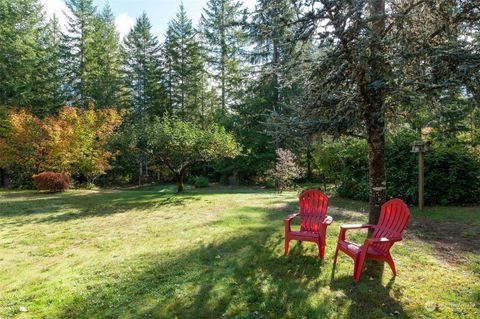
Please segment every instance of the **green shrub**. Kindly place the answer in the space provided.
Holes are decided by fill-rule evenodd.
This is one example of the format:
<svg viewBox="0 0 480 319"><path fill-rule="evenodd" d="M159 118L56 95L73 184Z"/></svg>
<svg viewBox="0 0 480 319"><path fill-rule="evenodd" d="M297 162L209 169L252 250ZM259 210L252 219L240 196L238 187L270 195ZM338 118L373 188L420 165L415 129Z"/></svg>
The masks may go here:
<svg viewBox="0 0 480 319"><path fill-rule="evenodd" d="M197 176L199 177L194 177L193 184L195 188L204 188L209 186L209 180L207 177L201 176Z"/></svg>
<svg viewBox="0 0 480 319"><path fill-rule="evenodd" d="M480 160L466 147L458 143L449 143L434 141L430 150L425 156L425 201L427 204L480 203ZM324 172L330 172L329 179L338 179L339 186L337 190L337 194L344 197L361 200L368 200L368 147L365 141L349 139L342 141L321 149L319 156L329 159L324 161L323 165L332 166L324 168ZM387 181L387 197L400 197L411 205L418 202L418 154L411 152L411 143L419 137L412 131L404 130L387 135L385 152Z"/></svg>
<svg viewBox="0 0 480 319"><path fill-rule="evenodd" d="M456 145L445 147L439 145L435 145L430 153L426 153L425 162L425 190L425 201L428 203L438 203L443 205L453 203L480 203L480 162L477 156L461 145Z"/></svg>
<svg viewBox="0 0 480 319"><path fill-rule="evenodd" d="M266 179L262 179L262 182L261 180L260 185L266 188L272 189L275 188L275 183L274 179L270 178L264 178Z"/></svg>
<svg viewBox="0 0 480 319"><path fill-rule="evenodd" d="M336 151L339 157L337 161L331 159L332 163L341 170L339 175L340 183L337 192L339 196L360 200L368 200L368 159L367 157L368 151L366 142L362 140L348 140L345 144L341 143L338 144Z"/></svg>

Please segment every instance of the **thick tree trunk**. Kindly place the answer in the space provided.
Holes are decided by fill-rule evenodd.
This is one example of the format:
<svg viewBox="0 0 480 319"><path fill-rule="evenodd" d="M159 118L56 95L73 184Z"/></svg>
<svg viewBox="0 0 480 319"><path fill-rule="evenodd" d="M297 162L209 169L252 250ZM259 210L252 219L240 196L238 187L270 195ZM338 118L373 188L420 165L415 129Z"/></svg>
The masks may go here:
<svg viewBox="0 0 480 319"><path fill-rule="evenodd" d="M180 193L184 191L184 182L183 184L184 176L184 171L182 170L178 170L175 175L176 177L177 189L177 193Z"/></svg>
<svg viewBox="0 0 480 319"><path fill-rule="evenodd" d="M381 207L386 199L386 179L384 153L385 140L384 131L384 123L383 119L371 119L371 123L367 124L368 136L369 173L369 224L377 224L379 219Z"/></svg>
<svg viewBox="0 0 480 319"><path fill-rule="evenodd" d="M370 56L368 64L368 80L364 92L365 103L364 112L364 116L367 130L369 153L369 223L373 224L377 224L379 219L381 207L386 199L386 179L384 154L385 138L385 86L386 66L382 38L385 31L385 0L369 0L369 6L370 16L372 20L371 26L373 30L370 41Z"/></svg>

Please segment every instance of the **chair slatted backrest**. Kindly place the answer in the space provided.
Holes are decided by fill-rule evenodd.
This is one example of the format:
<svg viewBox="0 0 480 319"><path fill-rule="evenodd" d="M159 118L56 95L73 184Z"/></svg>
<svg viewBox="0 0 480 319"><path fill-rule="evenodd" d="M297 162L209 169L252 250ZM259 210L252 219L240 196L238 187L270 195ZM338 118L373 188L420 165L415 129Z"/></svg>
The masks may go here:
<svg viewBox="0 0 480 319"><path fill-rule="evenodd" d="M318 232L320 229L320 227L326 216L328 205L328 197L320 191L315 189L311 189L304 192L299 196L300 214L300 225L302 231L309 231Z"/></svg>
<svg viewBox="0 0 480 319"><path fill-rule="evenodd" d="M401 199L391 199L382 206L379 222L375 228L372 238L380 238L384 237L389 238L395 238L402 237L402 234L408 223L410 218L410 212L408 207ZM378 249L386 253L394 243L377 243L373 245Z"/></svg>

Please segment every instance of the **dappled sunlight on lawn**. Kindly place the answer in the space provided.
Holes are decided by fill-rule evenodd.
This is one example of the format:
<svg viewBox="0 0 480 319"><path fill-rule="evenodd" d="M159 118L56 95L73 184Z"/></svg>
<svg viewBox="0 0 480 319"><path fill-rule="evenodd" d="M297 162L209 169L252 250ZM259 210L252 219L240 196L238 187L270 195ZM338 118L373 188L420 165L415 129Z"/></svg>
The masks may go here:
<svg viewBox="0 0 480 319"><path fill-rule="evenodd" d="M473 265L447 265L437 258L429 244L412 237L395 246L392 251L400 273L394 278L389 268L374 262L367 263L362 281L356 285L351 279L353 264L350 258L340 254L336 269L332 269L332 260L340 223L365 222L366 216L359 204L334 199L328 213L334 217L334 223L328 230L325 261L318 260L316 244L292 242L290 254L283 256L283 217L296 209L296 193L278 194L272 191L243 188L237 192L227 188L192 189L179 195L170 186L129 190L97 191L79 196L74 192L43 199L40 204L19 200L18 193L14 194L15 201L0 208L0 270L0 289L5 292L0 297L0 316L17 316L21 307L27 307L22 317L75 318L107 317L202 318L234 317L239 318L296 318L300 317L329 318L364 318L367 312L370 318L456 317L459 313L474 319L478 300L478 273ZM352 233L352 240L362 242L366 233ZM31 193L21 193L27 198L36 197ZM8 193L2 193L2 198L10 198Z"/></svg>

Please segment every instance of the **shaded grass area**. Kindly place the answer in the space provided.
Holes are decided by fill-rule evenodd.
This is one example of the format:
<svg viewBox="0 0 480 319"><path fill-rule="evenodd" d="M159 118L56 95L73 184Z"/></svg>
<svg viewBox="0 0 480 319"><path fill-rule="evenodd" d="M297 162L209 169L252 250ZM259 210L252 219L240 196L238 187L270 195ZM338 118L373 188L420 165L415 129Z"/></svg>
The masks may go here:
<svg viewBox="0 0 480 319"><path fill-rule="evenodd" d="M355 284L351 279L353 264L347 256L341 254L335 272L331 263L340 223L366 222L366 204L333 197L329 211L335 221L328 231L326 261L318 261L315 244L292 242L290 256L283 256L283 217L295 209L297 195L293 193L278 194L272 191L250 188L233 189L217 187L198 190L188 189L186 193L177 196L172 185L127 190L73 191L58 195L40 194L29 192L0 192L0 317L37 318L353 318L422 318L477 318L480 313L479 259L476 252L460 250L461 261L451 262L438 253L434 242L417 234L422 228L409 231L405 240L394 247L393 252L400 275L393 279L389 268L374 262L368 263L361 283ZM447 222L449 214L443 219L419 214L414 211L414 221ZM349 238L361 243L366 233L351 233ZM466 211L468 220L471 225L480 218ZM459 215L463 214L463 208L456 208Z"/></svg>

